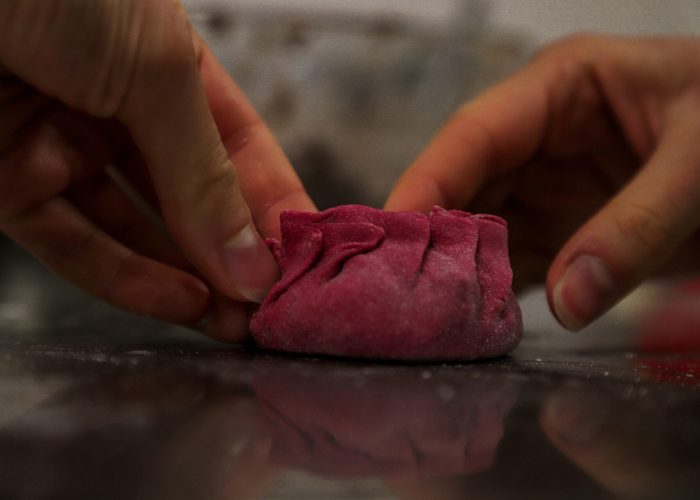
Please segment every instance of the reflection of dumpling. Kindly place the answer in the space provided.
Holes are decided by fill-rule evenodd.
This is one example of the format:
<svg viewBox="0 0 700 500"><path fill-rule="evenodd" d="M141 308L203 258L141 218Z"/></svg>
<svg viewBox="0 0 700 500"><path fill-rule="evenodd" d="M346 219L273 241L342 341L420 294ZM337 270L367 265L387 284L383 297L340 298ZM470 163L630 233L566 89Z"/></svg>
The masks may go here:
<svg viewBox="0 0 700 500"><path fill-rule="evenodd" d="M505 222L497 217L434 208L430 216L408 212L389 212L362 206L342 206L319 213L285 212L281 216L282 243L272 241L273 250L284 274L252 319L251 330L257 342L263 347L286 351L360 357L425 360L436 359L470 359L499 356L508 352L519 342L522 332L521 314L511 289L511 272L507 251L507 230Z"/></svg>
<svg viewBox="0 0 700 500"><path fill-rule="evenodd" d="M412 367L383 366L365 367L314 362L290 363L286 360L276 363L272 360L268 363L256 363L252 385L270 421L272 440L269 457L271 463L333 478L404 475L409 477L424 478L483 472L492 464L503 433L503 422L514 403L517 389L512 378L502 372L480 367L478 379L471 372L451 367L423 370Z"/></svg>

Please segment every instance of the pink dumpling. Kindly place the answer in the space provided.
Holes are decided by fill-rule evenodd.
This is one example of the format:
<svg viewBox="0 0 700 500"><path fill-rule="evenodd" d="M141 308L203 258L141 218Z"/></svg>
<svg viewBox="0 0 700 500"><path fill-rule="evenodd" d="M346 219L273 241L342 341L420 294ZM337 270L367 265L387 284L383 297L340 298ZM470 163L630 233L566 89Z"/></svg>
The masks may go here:
<svg viewBox="0 0 700 500"><path fill-rule="evenodd" d="M366 358L420 360L474 359L500 356L514 349L522 335L521 313L511 288L512 277L507 248L507 225L502 219L489 215L471 215L465 212L434 207L429 216L411 212L388 212L364 206L341 206L318 213L288 211L281 215L282 243L272 239L270 243L283 275L251 320L251 332L261 347L283 351Z"/></svg>

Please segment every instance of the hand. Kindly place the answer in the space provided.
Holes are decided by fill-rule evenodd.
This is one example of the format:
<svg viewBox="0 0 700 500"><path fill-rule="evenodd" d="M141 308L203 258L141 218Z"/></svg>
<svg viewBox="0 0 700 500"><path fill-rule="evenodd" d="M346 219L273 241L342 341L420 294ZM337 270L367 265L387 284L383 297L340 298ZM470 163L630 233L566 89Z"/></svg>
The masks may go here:
<svg viewBox="0 0 700 500"><path fill-rule="evenodd" d="M641 39L589 36L580 36L557 43L542 52L533 62L518 74L461 108L399 182L387 202L387 209L427 210L433 205L500 213L510 222L512 258L517 287L546 279L549 304L563 326L576 331L597 317L663 264L684 242L688 243L673 260L677 267L698 269L698 238L691 239L700 224L700 40L691 38Z"/></svg>
<svg viewBox="0 0 700 500"><path fill-rule="evenodd" d="M308 210L314 207L274 139L226 73L192 31L185 14L176 1L156 0L51 0L0 0L0 229L64 277L95 295L130 311L181 324L194 324L211 314L209 333L221 339L238 340L247 332L246 301L258 301L276 279L278 268L259 235L278 235L278 213L285 208ZM104 172L107 165L117 170L141 195L167 227L167 234L158 231Z"/></svg>

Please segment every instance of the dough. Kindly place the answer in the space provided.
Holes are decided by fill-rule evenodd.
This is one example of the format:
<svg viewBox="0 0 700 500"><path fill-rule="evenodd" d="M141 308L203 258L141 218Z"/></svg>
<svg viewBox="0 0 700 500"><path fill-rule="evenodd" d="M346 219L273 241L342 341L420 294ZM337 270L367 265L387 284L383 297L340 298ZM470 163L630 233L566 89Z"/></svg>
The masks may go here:
<svg viewBox="0 0 700 500"><path fill-rule="evenodd" d="M281 216L282 243L272 239L270 246L282 270L282 276L251 320L251 331L259 346L282 351L380 359L433 360L490 358L505 354L516 346L522 335L521 313L511 289L512 275L507 252L507 229L505 221L497 217L434 208L429 216L411 212L388 212L368 207L351 205L333 208L320 213L284 212Z"/></svg>

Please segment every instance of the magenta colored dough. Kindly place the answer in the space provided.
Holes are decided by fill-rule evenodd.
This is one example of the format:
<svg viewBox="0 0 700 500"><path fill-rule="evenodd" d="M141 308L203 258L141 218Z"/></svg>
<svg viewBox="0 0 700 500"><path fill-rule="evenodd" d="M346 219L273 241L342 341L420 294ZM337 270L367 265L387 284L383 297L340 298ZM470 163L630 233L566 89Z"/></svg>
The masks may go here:
<svg viewBox="0 0 700 500"><path fill-rule="evenodd" d="M429 216L411 212L388 212L364 206L341 206L318 213L287 211L281 215L282 243L272 239L270 243L283 275L251 320L251 330L257 343L266 348L283 351L383 359L432 360L491 358L505 354L516 346L522 335L521 313L511 288L512 275L507 250L507 225L502 219L489 215L471 215L465 212L434 207Z"/></svg>

